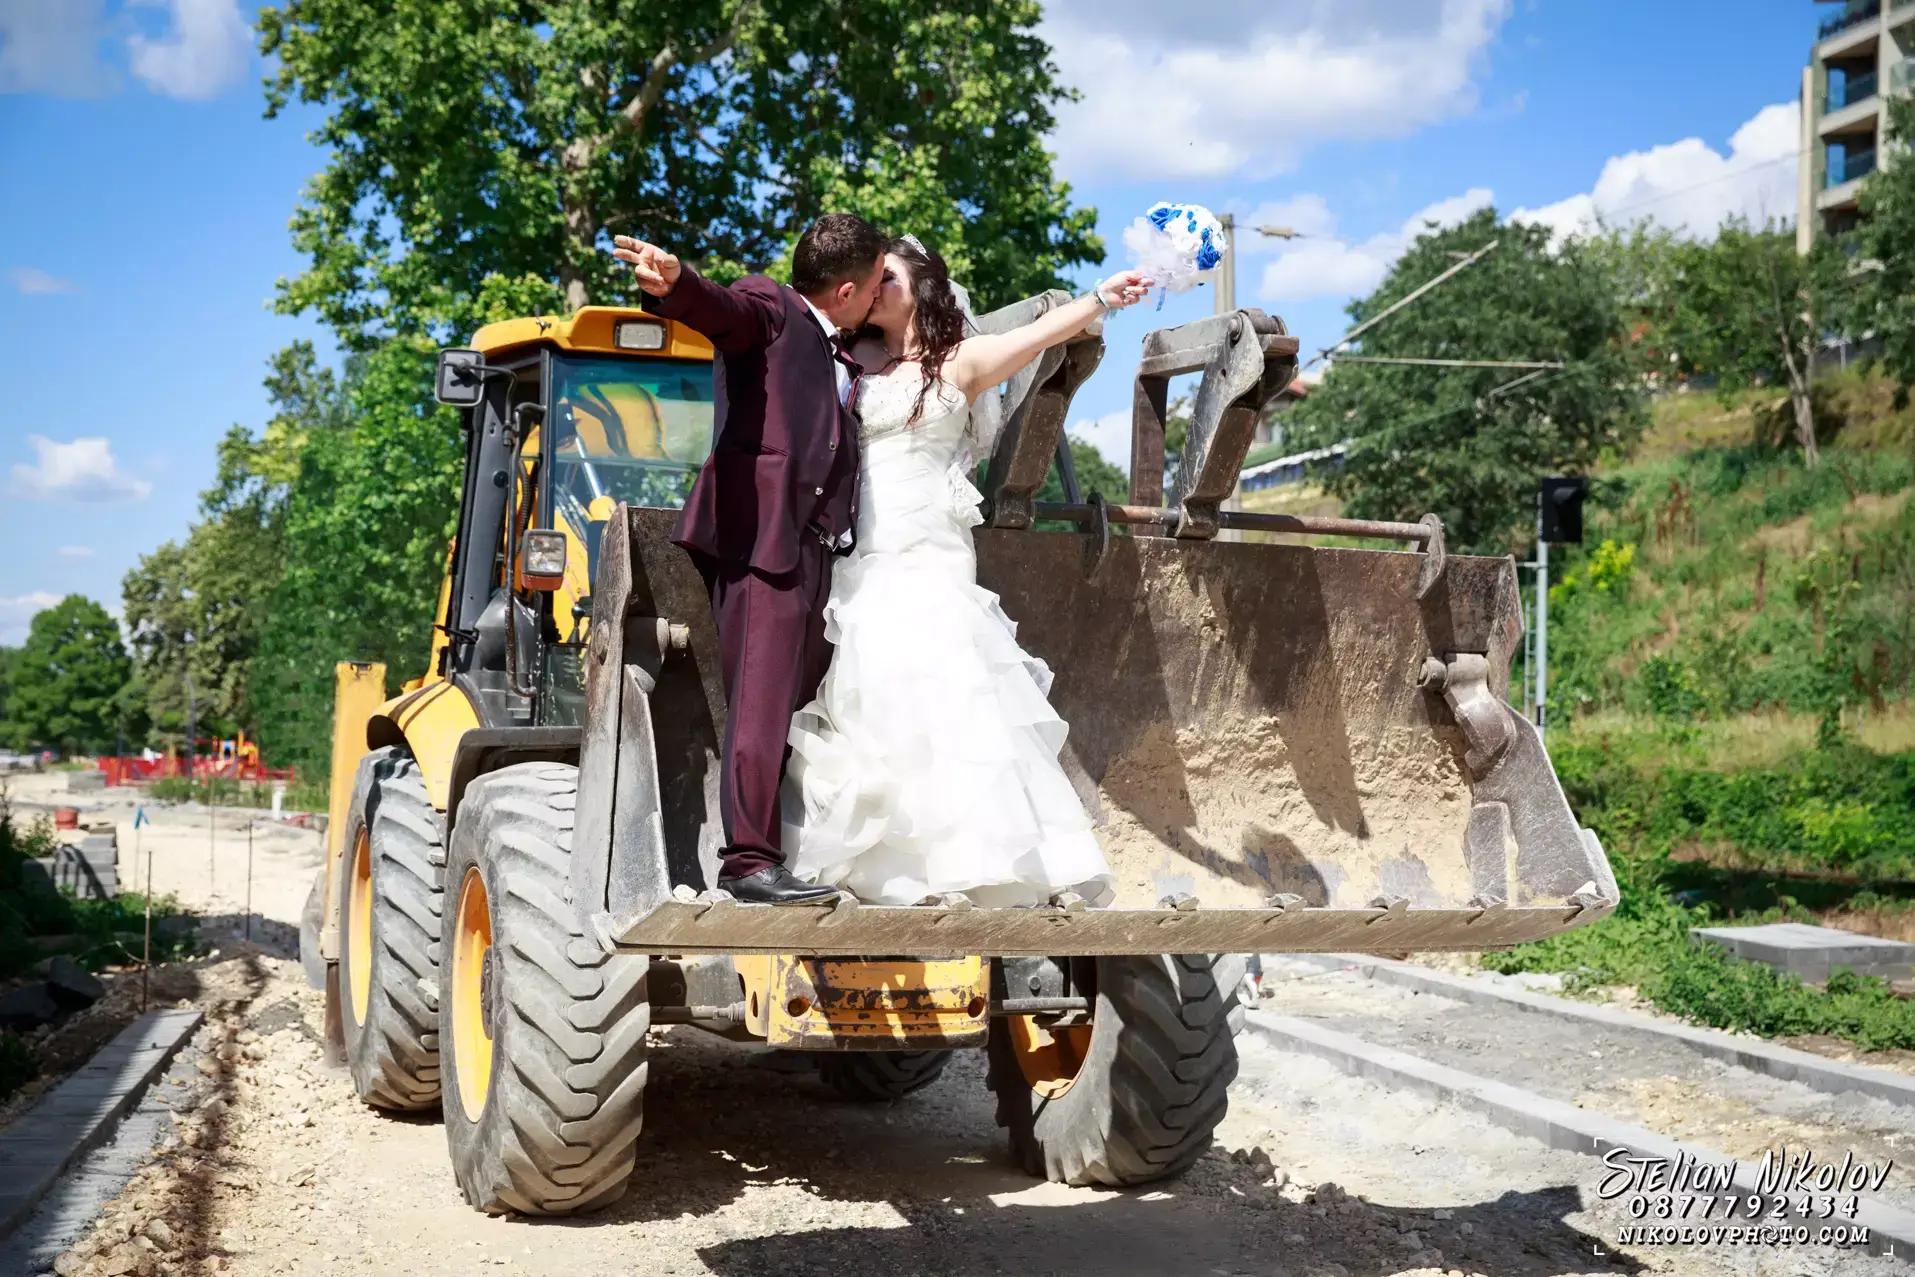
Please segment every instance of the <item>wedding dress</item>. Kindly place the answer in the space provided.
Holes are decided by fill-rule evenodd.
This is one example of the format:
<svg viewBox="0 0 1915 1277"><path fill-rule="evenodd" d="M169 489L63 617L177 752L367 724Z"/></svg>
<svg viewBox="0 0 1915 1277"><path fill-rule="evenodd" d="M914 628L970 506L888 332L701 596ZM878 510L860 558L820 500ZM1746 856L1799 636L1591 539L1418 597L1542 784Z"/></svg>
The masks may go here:
<svg viewBox="0 0 1915 1277"><path fill-rule="evenodd" d="M1022 651L995 594L977 585L973 537L981 495L970 481L977 440L963 394L941 381L927 397L921 419L909 421L921 382L908 375L866 378L860 396L861 483L855 551L836 562L824 617L834 657L815 698L795 714L789 738L792 749L781 799L787 865L802 879L843 887L867 903L914 904L935 893L963 891L984 908L1043 903L1060 890L1075 890L1096 904L1110 899L1112 878L1086 813L1058 760L1068 729L1046 700L1052 673L1043 661Z"/></svg>

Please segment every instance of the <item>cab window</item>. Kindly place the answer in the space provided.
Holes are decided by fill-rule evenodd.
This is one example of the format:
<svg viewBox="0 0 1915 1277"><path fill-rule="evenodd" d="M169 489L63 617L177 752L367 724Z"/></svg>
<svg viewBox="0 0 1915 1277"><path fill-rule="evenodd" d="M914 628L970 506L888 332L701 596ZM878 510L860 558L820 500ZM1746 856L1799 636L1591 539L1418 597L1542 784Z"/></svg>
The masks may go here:
<svg viewBox="0 0 1915 1277"><path fill-rule="evenodd" d="M554 513L579 525L602 521L618 501L637 506L682 507L699 467L710 450L713 428L713 371L709 361L563 356L552 361L552 485Z"/></svg>

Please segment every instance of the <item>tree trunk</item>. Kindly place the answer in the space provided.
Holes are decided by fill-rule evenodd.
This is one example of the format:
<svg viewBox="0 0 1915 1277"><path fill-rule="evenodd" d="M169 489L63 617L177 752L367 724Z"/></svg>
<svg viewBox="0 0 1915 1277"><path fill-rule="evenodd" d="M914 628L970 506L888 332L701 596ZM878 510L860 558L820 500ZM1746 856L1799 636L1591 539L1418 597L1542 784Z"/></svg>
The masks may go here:
<svg viewBox="0 0 1915 1277"><path fill-rule="evenodd" d="M567 313L575 312L589 303L587 280L575 259L585 259L595 251L597 225L593 210L580 188L596 147L595 139L579 138L568 144L561 156L561 187L565 228L569 252L561 258L559 273Z"/></svg>
<svg viewBox="0 0 1915 1277"><path fill-rule="evenodd" d="M1812 405L1808 386L1791 375L1790 394L1798 438L1801 445L1806 466L1813 468L1819 463L1819 456Z"/></svg>

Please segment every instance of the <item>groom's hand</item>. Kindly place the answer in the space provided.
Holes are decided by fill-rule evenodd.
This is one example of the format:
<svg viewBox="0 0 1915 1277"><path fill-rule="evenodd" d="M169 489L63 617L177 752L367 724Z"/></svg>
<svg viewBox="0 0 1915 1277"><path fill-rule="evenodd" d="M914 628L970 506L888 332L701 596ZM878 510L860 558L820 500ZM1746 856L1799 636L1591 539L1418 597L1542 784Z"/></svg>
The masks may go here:
<svg viewBox="0 0 1915 1277"><path fill-rule="evenodd" d="M641 240L625 236L615 236L613 253L616 258L632 265L636 280L641 290L650 295L661 298L670 294L678 281L682 268L678 257L661 248Z"/></svg>

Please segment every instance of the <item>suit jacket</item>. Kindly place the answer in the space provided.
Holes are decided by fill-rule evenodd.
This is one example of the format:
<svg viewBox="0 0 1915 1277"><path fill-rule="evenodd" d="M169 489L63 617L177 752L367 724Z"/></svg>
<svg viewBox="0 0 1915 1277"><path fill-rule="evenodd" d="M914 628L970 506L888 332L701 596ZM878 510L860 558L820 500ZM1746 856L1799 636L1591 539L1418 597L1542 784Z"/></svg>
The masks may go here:
<svg viewBox="0 0 1915 1277"><path fill-rule="evenodd" d="M713 559L776 575L796 570L800 545L815 540L843 550L855 525L858 449L855 417L838 399L834 361L844 361L856 376L861 370L827 338L802 296L764 276L751 276L723 289L686 266L672 292L660 301L657 312L703 333L716 347L714 445L674 529L674 542Z"/></svg>

